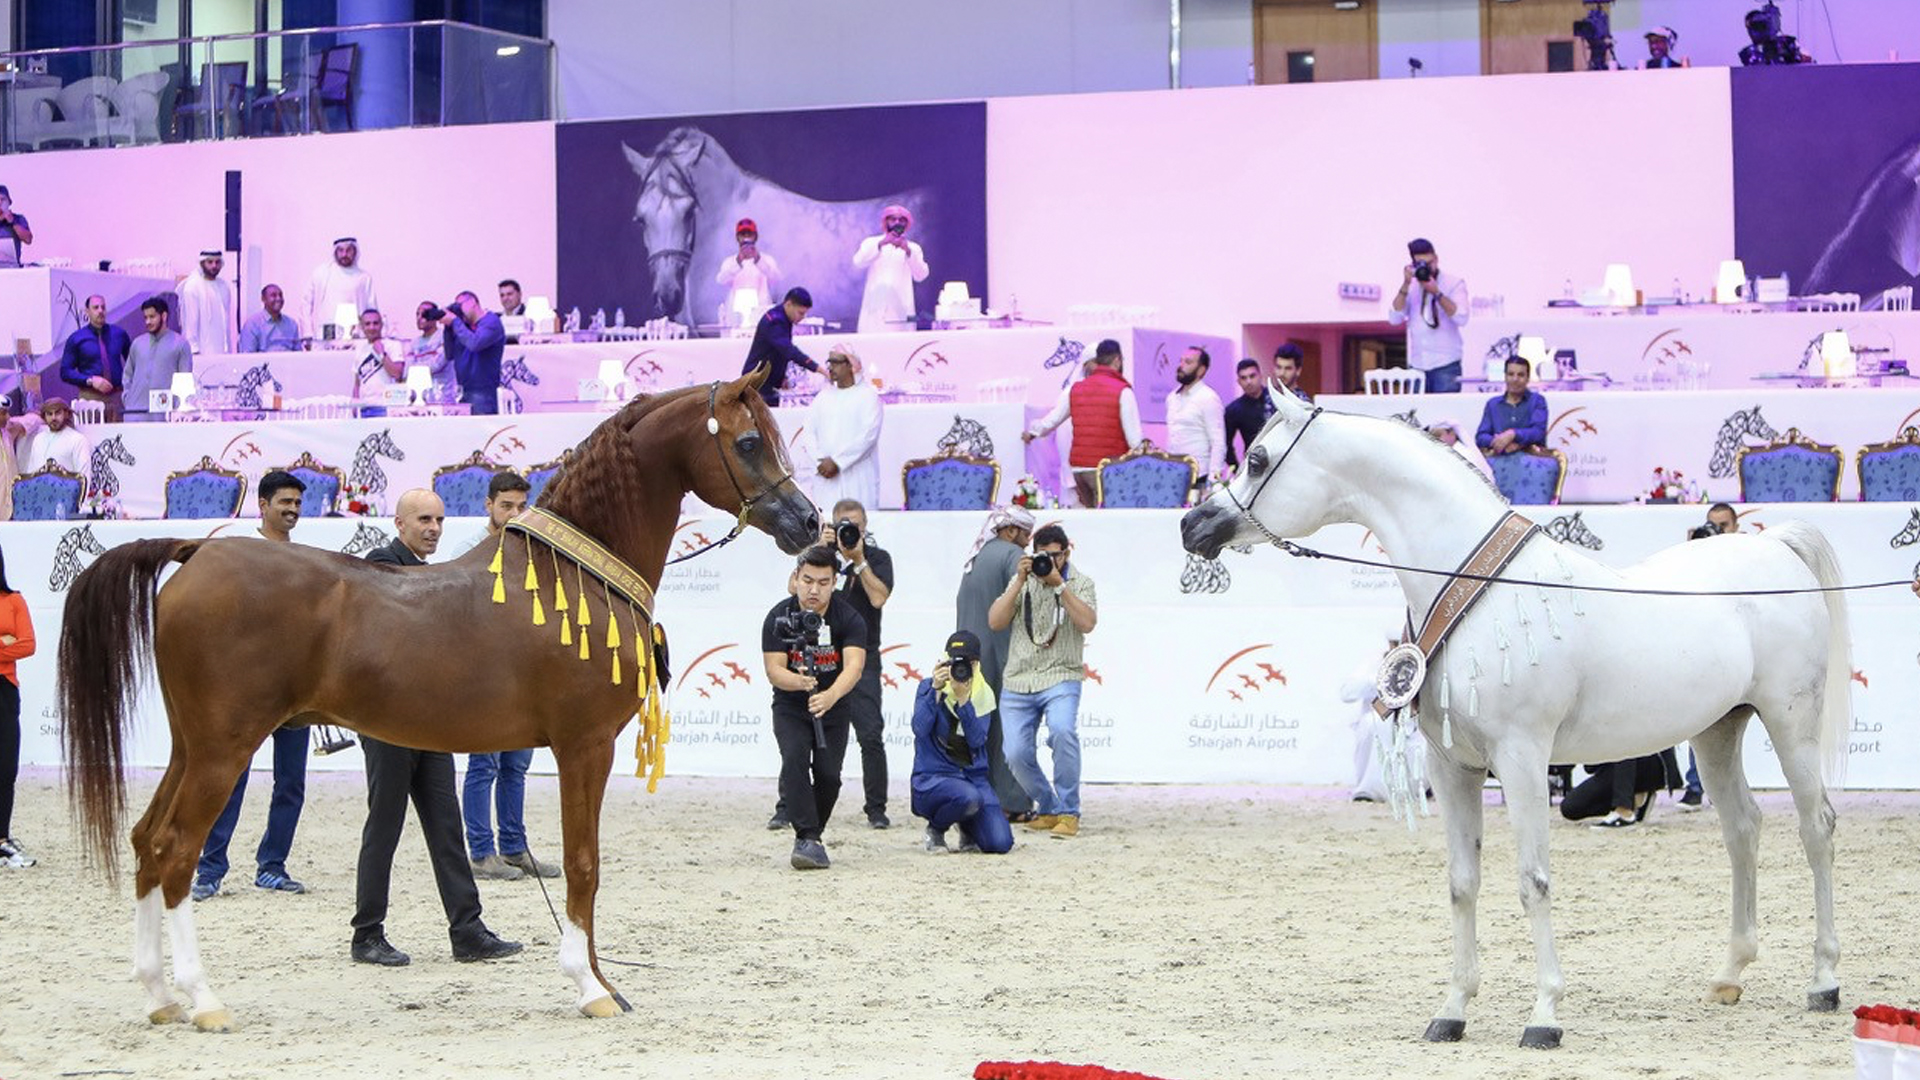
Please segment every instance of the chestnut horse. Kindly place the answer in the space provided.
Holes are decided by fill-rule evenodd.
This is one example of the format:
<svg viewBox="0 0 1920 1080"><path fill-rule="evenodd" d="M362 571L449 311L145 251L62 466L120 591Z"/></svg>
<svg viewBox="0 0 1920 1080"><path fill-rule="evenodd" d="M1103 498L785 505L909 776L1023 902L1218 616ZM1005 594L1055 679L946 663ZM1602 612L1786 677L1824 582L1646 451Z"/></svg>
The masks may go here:
<svg viewBox="0 0 1920 1080"><path fill-rule="evenodd" d="M173 742L169 763L146 812L130 833L135 855L135 974L147 990L149 1019L158 1024L188 1017L162 975L162 925L172 938L174 984L190 998L191 1021L202 1030L226 1030L233 1023L200 968L188 893L196 859L238 776L270 733L282 725L334 724L407 747L458 753L549 746L559 767L567 899L558 961L580 990L576 1006L588 1016L613 1016L629 1006L600 972L593 939L600 811L618 735L638 711L635 687L612 685L606 652L587 664L532 618L538 594L515 588L495 602L492 542L445 564L402 570L303 546L227 538L139 541L114 548L80 575L68 598L59 654L59 690L69 788L93 855L117 877L116 839L126 810L123 748L145 669L156 668ZM819 537L819 513L794 482L776 423L757 392L765 367L737 380L637 398L597 427L543 493L539 505L573 524L658 587L682 498L688 491L770 534L784 551L797 552ZM525 534L510 530L501 549L505 567L522 567L533 554ZM614 617L603 589L584 588L596 628ZM183 564L156 593L155 582L172 563ZM635 652L627 670L645 672L648 657Z"/></svg>

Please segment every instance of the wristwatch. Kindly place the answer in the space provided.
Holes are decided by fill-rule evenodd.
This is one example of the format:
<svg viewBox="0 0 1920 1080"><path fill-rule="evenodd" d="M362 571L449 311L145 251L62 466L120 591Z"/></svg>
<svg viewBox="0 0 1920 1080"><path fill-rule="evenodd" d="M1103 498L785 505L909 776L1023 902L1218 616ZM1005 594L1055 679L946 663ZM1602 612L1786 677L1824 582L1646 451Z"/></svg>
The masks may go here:
<svg viewBox="0 0 1920 1080"><path fill-rule="evenodd" d="M868 567L867 563L863 561L852 566L853 571L856 575L863 574L867 571Z"/></svg>

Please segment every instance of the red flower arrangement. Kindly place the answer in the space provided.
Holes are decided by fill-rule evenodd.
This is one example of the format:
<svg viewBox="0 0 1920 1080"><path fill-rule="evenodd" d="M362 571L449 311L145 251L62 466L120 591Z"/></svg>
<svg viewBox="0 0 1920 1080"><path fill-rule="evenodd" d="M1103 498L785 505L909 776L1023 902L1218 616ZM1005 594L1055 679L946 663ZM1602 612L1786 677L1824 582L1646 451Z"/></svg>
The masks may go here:
<svg viewBox="0 0 1920 1080"><path fill-rule="evenodd" d="M1704 501L1703 493L1697 485L1685 480L1682 472L1655 467L1653 477L1653 482L1647 497L1648 501L1691 502Z"/></svg>
<svg viewBox="0 0 1920 1080"><path fill-rule="evenodd" d="M1030 1062L980 1062L973 1074L974 1080L1162 1080L1136 1072L1111 1070L1095 1065L1072 1065L1054 1062Z"/></svg>
<svg viewBox="0 0 1920 1080"><path fill-rule="evenodd" d="M1854 1011L1856 1022L1855 1034L1858 1038L1878 1040L1916 1046L1920 1046L1920 1012L1884 1005L1858 1006Z"/></svg>
<svg viewBox="0 0 1920 1080"><path fill-rule="evenodd" d="M349 486L345 508L347 513L362 516L367 516L377 512L373 504L368 486L364 484Z"/></svg>

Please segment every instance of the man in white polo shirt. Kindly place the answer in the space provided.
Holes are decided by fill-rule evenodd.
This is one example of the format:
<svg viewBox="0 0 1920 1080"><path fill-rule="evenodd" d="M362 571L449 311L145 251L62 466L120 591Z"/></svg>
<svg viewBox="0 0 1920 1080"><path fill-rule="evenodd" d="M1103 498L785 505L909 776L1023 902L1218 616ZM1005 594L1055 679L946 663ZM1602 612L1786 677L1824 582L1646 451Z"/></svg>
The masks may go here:
<svg viewBox="0 0 1920 1080"><path fill-rule="evenodd" d="M1178 387L1166 399L1166 427L1167 449L1172 453L1192 457L1198 471L1197 486L1201 491L1224 470L1226 449L1225 409L1220 397L1205 381L1211 358L1204 348L1191 346L1184 353L1175 372Z"/></svg>

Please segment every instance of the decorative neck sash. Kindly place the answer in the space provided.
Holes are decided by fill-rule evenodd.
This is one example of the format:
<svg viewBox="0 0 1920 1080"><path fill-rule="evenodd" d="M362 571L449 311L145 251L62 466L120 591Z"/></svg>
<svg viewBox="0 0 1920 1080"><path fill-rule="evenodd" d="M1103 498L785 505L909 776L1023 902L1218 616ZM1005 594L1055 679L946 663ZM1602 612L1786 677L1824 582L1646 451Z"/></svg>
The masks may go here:
<svg viewBox="0 0 1920 1080"><path fill-rule="evenodd" d="M503 526L489 569L494 576L492 603L508 603L504 577L504 540L511 531L525 536L528 556L523 588L531 595L532 623L542 627L548 622L537 565L539 552L544 547L553 576L553 606L560 619L560 644L572 647L578 624L578 659L590 660L593 611L588 602L585 578L590 575L602 586L606 609L605 647L612 652L611 683L623 684L621 619L618 608L624 601L636 665L634 683L639 703L636 710L642 721L636 747L638 774L647 778L650 793L664 774L665 747L670 738L670 718L664 708L662 686L666 639L664 630L652 619L653 591L637 571L573 524L544 508L527 510ZM575 572L576 586L571 604L564 585L563 557Z"/></svg>
<svg viewBox="0 0 1920 1080"><path fill-rule="evenodd" d="M1481 579L1500 575L1539 527L1511 509L1480 542L1455 573L1474 577L1453 576L1427 612L1415 642L1396 647L1382 664L1380 684L1381 696L1374 701L1375 711L1383 717L1409 703L1417 694L1428 663L1491 583Z"/></svg>

